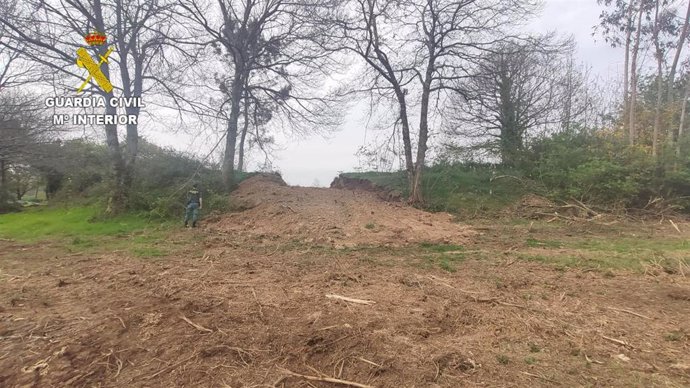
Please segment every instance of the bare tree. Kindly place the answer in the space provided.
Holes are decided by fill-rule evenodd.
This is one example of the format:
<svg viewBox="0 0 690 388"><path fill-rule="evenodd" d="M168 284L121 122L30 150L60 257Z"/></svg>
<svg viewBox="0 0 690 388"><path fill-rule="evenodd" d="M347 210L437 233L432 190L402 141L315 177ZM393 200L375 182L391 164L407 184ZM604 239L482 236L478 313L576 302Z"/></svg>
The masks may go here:
<svg viewBox="0 0 690 388"><path fill-rule="evenodd" d="M51 140L55 133L46 118L46 109L42 104L42 100L35 95L23 93L18 90L9 90L5 89L0 94L0 188L5 187L7 183L6 174L11 165L21 165L29 163L41 155L42 151L41 145Z"/></svg>
<svg viewBox="0 0 690 388"><path fill-rule="evenodd" d="M681 32L678 36L678 40L675 46L675 51L674 58L669 71L667 90L667 102L671 103L673 100L673 86L678 65L681 57L681 53L690 32L690 1L688 1L687 8L684 20L682 24Z"/></svg>
<svg viewBox="0 0 690 388"><path fill-rule="evenodd" d="M656 77L657 88L656 93L656 100L653 129L652 144L652 156L658 156L660 130L662 125L662 114L664 99L664 76L663 72L666 53L672 45L672 41L676 34L677 30L675 23L675 16L674 12L665 7L665 2L661 0L654 0L654 18L652 28L652 38L654 49L654 54L657 66ZM672 82L669 74L668 82Z"/></svg>
<svg viewBox="0 0 690 388"><path fill-rule="evenodd" d="M690 74L686 78L686 84L684 89L684 93L681 102L681 108L680 121L678 131L678 138L676 144L676 170L678 166L678 160L681 155L681 141L684 135L685 129L685 119L688 100L690 97Z"/></svg>
<svg viewBox="0 0 690 388"><path fill-rule="evenodd" d="M663 73L663 53L660 40L660 31L661 25L659 11L660 7L659 0L655 0L655 11L653 31L653 40L655 48L655 56L657 64L657 99L656 103L653 133L653 139L652 152L653 156L657 156L659 130L661 123L662 91L663 85L663 81L662 77Z"/></svg>
<svg viewBox="0 0 690 388"><path fill-rule="evenodd" d="M173 46L166 46L165 38L176 25L168 13L173 5L172 0L157 0L153 1L135 0L26 0L16 5L11 12L0 14L0 24L4 25L8 39L3 41L2 45L28 60L43 66L45 73L54 74L53 85L57 90L68 90L67 95L73 95L77 85L87 77L75 65L76 49L84 45L83 36L96 30L107 35L108 43L116 48L110 63L116 65L116 72L111 72L109 63L101 65L102 73L117 87L111 92L90 85L85 91L89 94L101 96L106 99L105 115L116 115L119 109L109 101L113 97L140 97L160 79L155 75L160 69L156 62L164 62L166 50L171 50ZM117 124L105 124L104 128L115 182L111 200L111 210L118 212L126 206L128 190L132 181L138 141L138 124L128 124L126 130L126 152L122 154ZM108 47L104 45L91 49L97 58L104 58ZM125 113L136 116L140 113L138 107L126 107Z"/></svg>
<svg viewBox="0 0 690 388"><path fill-rule="evenodd" d="M217 108L226 120L225 150L222 167L224 183L227 189L232 188L238 137L245 131L238 129L242 114L242 101L249 96L251 101L269 101L275 110L273 117L279 124L300 132L311 132L331 128L339 123L339 117L332 109L331 100L315 92L334 64L320 47L318 29L314 22L320 9L331 7L328 2L309 0L293 2L282 0L249 0L245 1L227 0L183 0L181 4L185 16L195 24L203 38L191 44L214 47L213 53L224 70L217 73L215 79L222 97L221 102Z"/></svg>
<svg viewBox="0 0 690 388"><path fill-rule="evenodd" d="M421 181L429 145L429 138L434 120L442 111L450 93L457 91L462 80L470 76L472 63L506 34L505 28L523 19L533 8L534 2L504 0L354 0L345 2L345 7L337 23L341 28L341 47L345 50L356 53L374 73L373 81L364 92L387 93L398 102L406 166L410 180L410 201L422 202ZM418 107L417 117L419 121L416 133L416 154L413 150L409 119L411 107Z"/></svg>
<svg viewBox="0 0 690 388"><path fill-rule="evenodd" d="M635 35L632 52L630 79L630 93L628 113L628 128L629 144L634 146L637 135L636 124L636 108L639 76L638 71L638 62L637 62L640 49L642 29L642 21L645 10L643 1L641 1L637 10L637 20L635 28Z"/></svg>
<svg viewBox="0 0 690 388"><path fill-rule="evenodd" d="M602 34L607 42L613 47L624 45L624 53L625 51L623 82L623 112L622 116L623 128L623 133L629 136L628 120L630 96L630 59L632 40L632 36L634 29L634 13L636 1L632 0L627 1L623 0L598 0L598 3L611 8L602 12L600 16L600 24L594 28L597 29L602 28Z"/></svg>
<svg viewBox="0 0 690 388"><path fill-rule="evenodd" d="M522 152L526 136L546 127L567 128L580 117L589 106L588 97L583 95L585 85L581 75L576 72L570 54L572 42L554 42L548 36L528 42L512 41L499 43L479 61L473 76L463 84L463 94L454 96L457 109L450 122L453 135L461 135L484 142L489 149L496 151L505 165L513 165L517 163Z"/></svg>
<svg viewBox="0 0 690 388"><path fill-rule="evenodd" d="M257 145L264 153L267 158L269 157L265 145L273 141L265 136L265 126L270 123L273 117L273 111L277 110L272 105L270 101L262 101L252 93L251 89L247 87L247 94L243 101L243 125L238 146L238 153L237 170L241 172L245 170L245 153L253 145Z"/></svg>

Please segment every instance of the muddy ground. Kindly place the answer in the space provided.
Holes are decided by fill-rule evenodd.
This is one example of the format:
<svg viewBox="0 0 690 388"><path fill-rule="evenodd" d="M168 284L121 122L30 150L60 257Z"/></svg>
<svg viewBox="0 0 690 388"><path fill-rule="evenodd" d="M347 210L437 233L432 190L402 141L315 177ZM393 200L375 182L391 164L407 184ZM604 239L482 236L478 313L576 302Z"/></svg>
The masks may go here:
<svg viewBox="0 0 690 388"><path fill-rule="evenodd" d="M578 267L568 268L519 259L536 250L543 256L563 254L563 248L525 244L525 236L555 235L564 239L588 234L606 239L607 228L588 225L509 224L504 220L458 225L447 215L426 213L397 204L386 203L372 195L345 190L292 188L257 180L237 192L248 210L208 220L200 230L179 230L160 243L177 248L169 257L143 259L120 252L65 252L59 241L36 244L0 241L0 387L308 387L369 386L377 387L548 386L690 387L690 285L682 266L676 271L650 265L645 272ZM635 224L616 231L646 239L678 233L669 227L652 224L639 229ZM196 243L186 243L189 232L194 234ZM690 234L678 234L678 240L688 240ZM690 224L680 224L681 231L690 230ZM681 260L687 251L674 252Z"/></svg>

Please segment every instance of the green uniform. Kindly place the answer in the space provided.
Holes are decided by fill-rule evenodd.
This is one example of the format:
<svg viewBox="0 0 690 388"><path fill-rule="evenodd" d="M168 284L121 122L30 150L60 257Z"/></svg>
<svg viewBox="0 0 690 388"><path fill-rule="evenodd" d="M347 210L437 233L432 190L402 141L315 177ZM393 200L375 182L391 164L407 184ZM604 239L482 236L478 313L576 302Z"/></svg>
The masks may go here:
<svg viewBox="0 0 690 388"><path fill-rule="evenodd" d="M187 226L189 221L192 220L192 227L196 227L196 222L197 224L199 214L199 210L201 206L201 193L198 189L194 188L188 192L188 199L186 205L186 210L184 222L185 226Z"/></svg>

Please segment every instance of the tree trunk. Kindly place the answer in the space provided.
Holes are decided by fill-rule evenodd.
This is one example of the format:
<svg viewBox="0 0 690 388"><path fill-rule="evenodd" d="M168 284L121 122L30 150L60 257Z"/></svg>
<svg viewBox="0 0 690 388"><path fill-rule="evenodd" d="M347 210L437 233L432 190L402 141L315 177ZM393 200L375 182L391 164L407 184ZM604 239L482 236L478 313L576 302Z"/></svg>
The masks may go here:
<svg viewBox="0 0 690 388"><path fill-rule="evenodd" d="M143 62L143 57L136 55L133 51L137 42L135 37L132 39L121 39L116 42L118 47L121 63L119 67L122 82L123 96L127 98L141 97L143 82L143 77L142 70L145 65ZM125 190L129 191L133 185L135 170L135 164L138 152L138 124L126 124L126 148L124 157L124 171L123 182ZM124 12L121 0L116 2L116 9L117 35L124 37L124 33L122 28ZM125 107L125 114L139 117L140 107ZM134 69L134 79L132 79L128 65L129 58L133 59Z"/></svg>
<svg viewBox="0 0 690 388"><path fill-rule="evenodd" d="M234 173L235 157L237 142L238 128L238 124L240 113L240 102L242 95L244 83L240 72L236 70L237 72L234 78L231 88L231 111L228 119L226 141L226 145L222 170L222 175L224 187L229 193L234 186Z"/></svg>
<svg viewBox="0 0 690 388"><path fill-rule="evenodd" d="M127 203L127 196L128 192L126 182L127 178L126 167L121 150L118 136L117 125L105 125L106 141L113 173L113 188L106 213L117 214L122 212L126 209ZM106 101L105 115L117 115L117 108L111 105L109 101L113 94L112 92L105 94ZM105 77L109 77L106 65L103 70Z"/></svg>
<svg viewBox="0 0 690 388"><path fill-rule="evenodd" d="M4 188L6 184L6 162L4 159L0 159L0 189Z"/></svg>
<svg viewBox="0 0 690 388"><path fill-rule="evenodd" d="M663 68L663 56L659 40L659 34L660 30L659 21L659 0L656 1L655 13L654 36L653 38L655 47L655 54L657 62L657 98L655 110L653 134L652 154L655 158L658 154L658 141L661 122L661 112L663 99L662 95L663 91L662 66Z"/></svg>
<svg viewBox="0 0 690 388"><path fill-rule="evenodd" d="M683 48L688 35L690 22L690 0L689 0L686 15L679 39L676 47L676 51L673 62L669 70L669 73L667 89L667 103L671 103L673 100L673 91L674 81L675 75L681 54Z"/></svg>
<svg viewBox="0 0 690 388"><path fill-rule="evenodd" d="M563 118L562 117L561 128L563 130L567 130L570 128L572 113L572 100L574 91L573 90L573 59L570 55L568 59L567 70L567 82L566 86L567 90Z"/></svg>
<svg viewBox="0 0 690 388"><path fill-rule="evenodd" d="M431 91L431 82L433 74L433 63L431 58L428 65L425 76L422 93L421 103L419 136L417 148L417 154L411 190L410 201L417 204L423 202L422 183L422 177L427 149L428 133L428 124L429 102Z"/></svg>
<svg viewBox="0 0 690 388"><path fill-rule="evenodd" d="M630 50L632 31L632 20L634 0L631 0L628 6L628 12L626 22L627 31L626 34L625 55L624 66L624 75L623 108L623 132L624 134L628 133L628 119L629 97L629 84L630 54Z"/></svg>
<svg viewBox="0 0 690 388"><path fill-rule="evenodd" d="M629 144L633 147L636 137L636 130L635 126L636 122L635 111L636 105L638 76L637 71L637 61L640 42L643 11L642 3L640 5L638 13L635 42L632 53L631 68L630 97L629 120Z"/></svg>
<svg viewBox="0 0 690 388"><path fill-rule="evenodd" d="M125 173L124 182L126 190L130 190L133 184L135 177L135 173L136 161L138 154L139 137L138 132L138 120L141 108L137 106L125 108L127 115L133 116L137 116L137 124L126 124L126 138L127 143L125 165ZM133 91L125 93L125 97L132 98L141 98L143 83L143 76L142 71L143 63L142 65L137 57L135 65L135 75ZM129 88L124 89L128 90Z"/></svg>
<svg viewBox="0 0 690 388"><path fill-rule="evenodd" d="M117 214L122 212L126 209L128 191L126 185L126 165L122 155L119 142L117 125L110 124L105 126L106 141L113 173L113 188L106 212L112 214ZM101 0L95 0L93 4L94 28L99 31L106 31L104 21L101 3ZM105 115L117 115L117 107L111 105L110 100L114 95L112 91L102 95L106 100ZM101 68L104 75L107 79L111 79L110 76L109 66L106 62ZM101 46L98 51L100 56L104 56L107 49L105 46Z"/></svg>
<svg viewBox="0 0 690 388"><path fill-rule="evenodd" d="M686 81L689 83L686 86L685 92L683 98L681 102L682 106L681 111L680 122L678 131L678 135L676 143L676 154L675 169L678 170L678 162L680 158L681 154L681 146L682 138L684 130L684 124L685 120L686 112L687 101L690 96L690 81Z"/></svg>
<svg viewBox="0 0 690 388"><path fill-rule="evenodd" d="M413 180L415 172L412 154L412 149L409 124L406 102L405 93L397 87L396 90L396 94L398 99L399 105L400 117L402 129L402 134L404 149L405 163L409 188L412 192Z"/></svg>
<svg viewBox="0 0 690 388"><path fill-rule="evenodd" d="M248 132L249 126L249 99L245 97L245 102L243 114L244 119L243 128L241 135L239 147L239 154L238 158L237 171L242 172L244 169L244 151L246 136Z"/></svg>

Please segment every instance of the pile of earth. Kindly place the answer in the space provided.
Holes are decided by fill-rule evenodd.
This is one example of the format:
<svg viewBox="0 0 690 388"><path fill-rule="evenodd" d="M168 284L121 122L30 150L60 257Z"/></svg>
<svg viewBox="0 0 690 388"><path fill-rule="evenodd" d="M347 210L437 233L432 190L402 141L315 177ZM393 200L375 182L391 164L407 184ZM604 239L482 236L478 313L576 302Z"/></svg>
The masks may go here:
<svg viewBox="0 0 690 388"><path fill-rule="evenodd" d="M445 213L429 213L399 202L390 202L381 198L377 192L371 190L298 187L288 186L276 175L259 175L243 181L230 198L234 206L244 210L210 220L207 227L212 232L241 234L268 240L287 239L287 240L339 246L348 246L372 244L379 245L402 245L422 242L464 244L476 233L469 228L455 222L452 215Z"/></svg>

